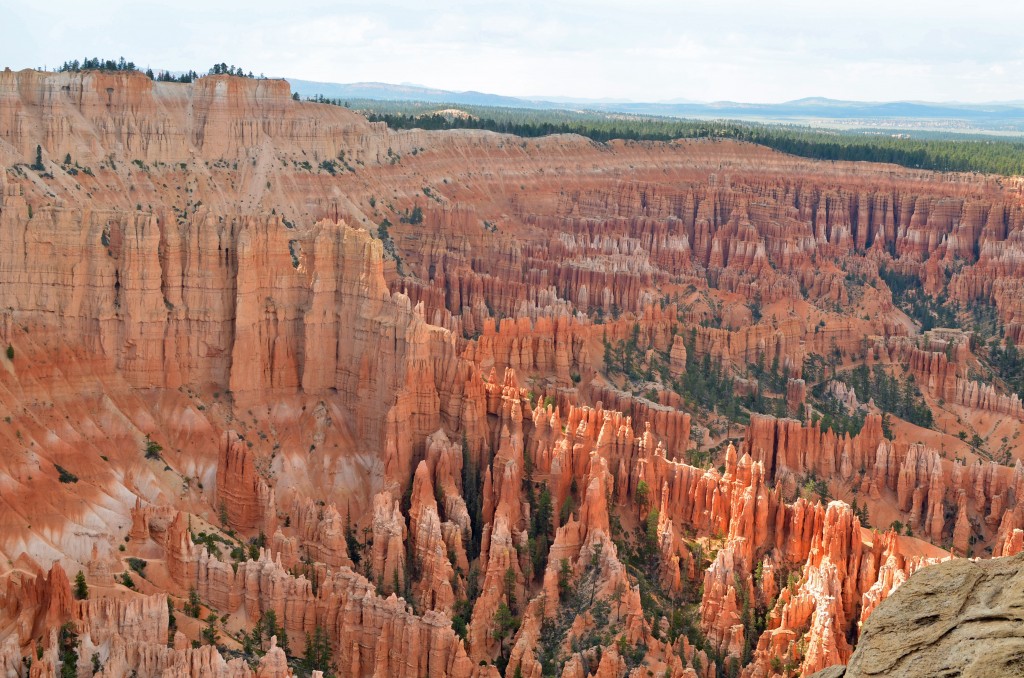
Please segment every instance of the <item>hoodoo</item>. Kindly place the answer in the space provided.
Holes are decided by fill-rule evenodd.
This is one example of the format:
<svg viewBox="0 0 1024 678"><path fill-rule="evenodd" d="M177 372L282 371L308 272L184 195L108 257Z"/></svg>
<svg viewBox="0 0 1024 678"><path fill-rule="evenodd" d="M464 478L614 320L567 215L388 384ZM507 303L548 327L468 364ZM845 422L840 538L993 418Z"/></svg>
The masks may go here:
<svg viewBox="0 0 1024 678"><path fill-rule="evenodd" d="M0 72L0 432L0 668L5 676L404 676L410 678L785 677L800 675L980 675L1021 665L1019 575L1024 539L1024 475L1019 341L1024 339L1024 203L1019 180L804 158L735 140L601 141L570 134L526 138L480 130L395 129L343 106L293 99L288 82L220 73L174 83L130 69Z"/></svg>

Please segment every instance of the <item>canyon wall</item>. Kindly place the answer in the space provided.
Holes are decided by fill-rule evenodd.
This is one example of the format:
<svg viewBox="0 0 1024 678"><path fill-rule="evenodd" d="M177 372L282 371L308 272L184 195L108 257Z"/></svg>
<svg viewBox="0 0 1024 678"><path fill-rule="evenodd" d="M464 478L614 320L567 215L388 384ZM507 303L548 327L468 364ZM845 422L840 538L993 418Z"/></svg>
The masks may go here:
<svg viewBox="0 0 1024 678"><path fill-rule="evenodd" d="M528 140L480 131L393 131L343 107L295 101L286 82L210 75L190 84L153 82L140 73L5 71L0 76L0 295L0 485L1 665L6 675L54 676L66 664L69 634L76 636L78 675L283 676L322 639L331 655L318 669L348 676L700 676L791 676L852 662L861 628L900 587L950 557L1010 557L1024 549L1024 474L1019 437L1020 397L987 366L985 346L962 327L921 330L881 275L891 270L920 281L923 293L961 304L957 321L966 325L971 304L990 314L1002 338L1021 340L1024 207L1018 186L992 177L922 172L882 165L814 162L731 141L595 142L568 134ZM915 382L935 422L928 428L898 419L834 379L863 364ZM863 418L855 434L821 425L823 388ZM727 374L740 403L735 412L706 379Z"/></svg>

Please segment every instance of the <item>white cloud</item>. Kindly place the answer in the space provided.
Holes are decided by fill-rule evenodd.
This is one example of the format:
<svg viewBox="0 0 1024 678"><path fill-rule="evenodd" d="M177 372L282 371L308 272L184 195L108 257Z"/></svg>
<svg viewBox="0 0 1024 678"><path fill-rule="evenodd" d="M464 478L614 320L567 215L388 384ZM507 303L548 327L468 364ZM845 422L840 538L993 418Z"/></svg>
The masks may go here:
<svg viewBox="0 0 1024 678"><path fill-rule="evenodd" d="M51 66L82 56L125 57L152 67L203 70L218 61L269 74L341 82L368 80L415 83L457 90L473 89L504 94L626 98L647 101L677 98L776 101L809 96L880 100L903 99L958 100L1024 99L1024 44L1017 35L1024 22L1024 4L980 0L965 8L961 0L862 0L857 3L733 0L520 0L516 2L449 0L443 3L389 0L376 3L315 1L165 0L154 2L50 0L7 7L0 29L0 64L14 67Z"/></svg>

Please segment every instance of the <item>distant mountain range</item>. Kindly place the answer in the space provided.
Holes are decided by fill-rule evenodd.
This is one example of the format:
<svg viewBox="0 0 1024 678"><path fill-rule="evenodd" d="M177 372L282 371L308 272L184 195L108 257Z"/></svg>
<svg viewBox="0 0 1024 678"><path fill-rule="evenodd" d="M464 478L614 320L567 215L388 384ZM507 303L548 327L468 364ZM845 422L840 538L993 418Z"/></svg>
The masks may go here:
<svg viewBox="0 0 1024 678"><path fill-rule="evenodd" d="M343 99L372 99L398 101L413 101L470 105L513 107L517 108L564 107L562 103L536 101L520 98L471 91L456 92L411 85L401 85L373 82L347 83L325 83L288 78L293 90L298 92L302 96L313 96L320 94L328 98Z"/></svg>
<svg viewBox="0 0 1024 678"><path fill-rule="evenodd" d="M639 102L561 97L513 97L472 91L458 92L405 84L400 85L372 82L350 83L324 83L289 78L292 88L303 96L321 95L339 99L367 99L540 109L584 108L592 111L673 117L805 122L833 121L839 124L878 125L898 126L918 121L928 126L936 126L943 122L957 122L956 126L989 130L1024 131L1024 102L960 103L942 103L911 101L879 102L850 101L813 97L775 104L749 103L726 101L703 103L678 99L664 102Z"/></svg>
<svg viewBox="0 0 1024 678"><path fill-rule="evenodd" d="M1024 120L1024 106L1012 103L960 104L902 101L892 102L861 102L812 97L776 104L741 103L728 101L707 103L623 103L610 104L616 111L649 114L689 117L819 118L838 119L885 119L899 118L918 119L1003 120L1009 118L1018 118Z"/></svg>

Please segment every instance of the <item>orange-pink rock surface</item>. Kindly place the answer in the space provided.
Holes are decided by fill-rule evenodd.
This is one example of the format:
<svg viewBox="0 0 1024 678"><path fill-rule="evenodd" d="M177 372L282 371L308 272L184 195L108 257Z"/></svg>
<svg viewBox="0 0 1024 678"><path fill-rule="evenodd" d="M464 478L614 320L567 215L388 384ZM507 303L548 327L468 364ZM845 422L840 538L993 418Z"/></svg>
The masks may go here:
<svg viewBox="0 0 1024 678"><path fill-rule="evenodd" d="M0 74L0 296L0 424L0 665L5 675L50 676L64 669L68 633L77 636L77 674L106 676L287 676L315 637L331 648L322 670L345 676L585 678L658 675L710 678L720 670L755 677L804 675L849 660L862 622L916 571L948 557L1004 557L1024 551L1024 472L1020 398L988 370L983 347L961 328L920 329L896 304L880 269L917 276L927 294L992 308L1004 337L1024 342L1024 207L1019 182L863 164L819 163L735 142L595 143L569 135L526 140L478 131L393 131L343 107L293 101L287 82L210 75L190 84L154 82L139 73L6 71ZM887 415L833 376L861 364L913 380L935 419L927 429ZM733 376L744 405L732 412L691 387L716 369ZM824 390L839 406L864 417L857 434L835 433L819 417Z"/></svg>

